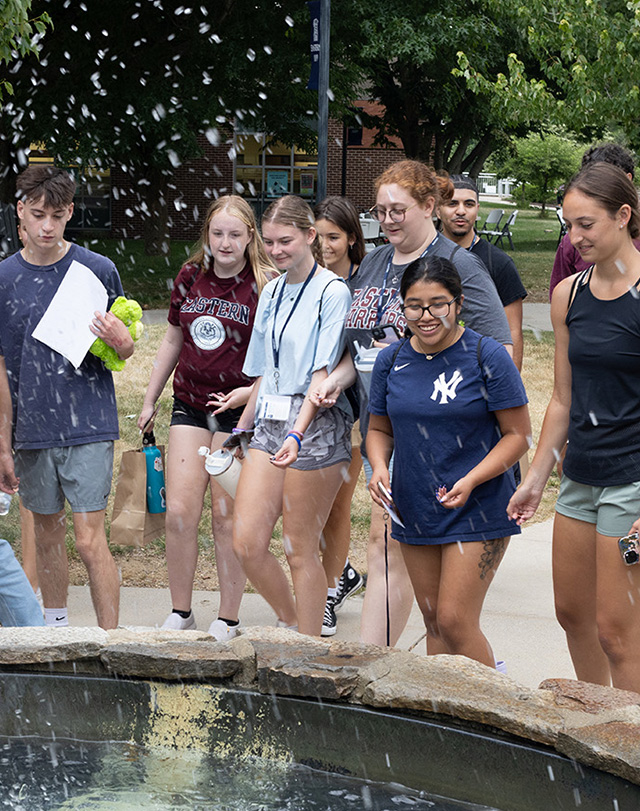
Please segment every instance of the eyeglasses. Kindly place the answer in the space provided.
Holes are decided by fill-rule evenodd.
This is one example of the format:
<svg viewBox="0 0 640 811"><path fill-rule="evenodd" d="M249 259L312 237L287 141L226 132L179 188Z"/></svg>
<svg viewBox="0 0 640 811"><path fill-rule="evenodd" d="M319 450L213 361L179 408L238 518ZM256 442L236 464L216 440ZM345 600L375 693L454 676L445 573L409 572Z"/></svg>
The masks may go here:
<svg viewBox="0 0 640 811"><path fill-rule="evenodd" d="M373 217L381 223L384 223L388 214L392 222L397 223L401 223L405 220L406 212L418 205L418 202L406 208L399 208L385 209L375 206L370 209L369 212Z"/></svg>
<svg viewBox="0 0 640 811"><path fill-rule="evenodd" d="M445 318L449 315L451 306L455 302L460 298L456 297L447 302L438 302L428 306L423 306L415 304L406 305L402 305L401 309L407 321L417 321L421 319L425 311L435 318Z"/></svg>

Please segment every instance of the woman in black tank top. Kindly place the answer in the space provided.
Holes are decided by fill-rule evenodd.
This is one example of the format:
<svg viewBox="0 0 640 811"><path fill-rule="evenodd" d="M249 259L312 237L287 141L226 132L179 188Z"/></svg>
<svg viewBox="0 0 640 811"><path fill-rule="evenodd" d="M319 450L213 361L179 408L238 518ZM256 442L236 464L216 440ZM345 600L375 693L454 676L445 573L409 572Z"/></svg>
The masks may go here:
<svg viewBox="0 0 640 811"><path fill-rule="evenodd" d="M597 162L586 167L568 184L563 210L572 243L590 266L588 270L562 281L554 291L551 308L556 343L554 389L532 465L525 480L508 505L508 514L520 523L532 517L539 504L547 480L568 439L568 445L553 531L553 574L556 614L565 631L577 677L582 680L640 692L640 564L626 565L617 539L640 529L640 256L632 241L640 232L640 215L637 192L629 177L616 166Z"/></svg>

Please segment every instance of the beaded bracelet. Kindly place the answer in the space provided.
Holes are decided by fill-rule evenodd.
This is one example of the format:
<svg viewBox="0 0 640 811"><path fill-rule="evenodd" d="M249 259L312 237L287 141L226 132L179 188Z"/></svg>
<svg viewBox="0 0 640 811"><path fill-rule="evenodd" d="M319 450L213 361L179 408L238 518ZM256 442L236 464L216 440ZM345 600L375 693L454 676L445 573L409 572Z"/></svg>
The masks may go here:
<svg viewBox="0 0 640 811"><path fill-rule="evenodd" d="M301 439L296 432L291 432L286 435L285 439L290 437L295 439L298 445L298 449L301 450Z"/></svg>

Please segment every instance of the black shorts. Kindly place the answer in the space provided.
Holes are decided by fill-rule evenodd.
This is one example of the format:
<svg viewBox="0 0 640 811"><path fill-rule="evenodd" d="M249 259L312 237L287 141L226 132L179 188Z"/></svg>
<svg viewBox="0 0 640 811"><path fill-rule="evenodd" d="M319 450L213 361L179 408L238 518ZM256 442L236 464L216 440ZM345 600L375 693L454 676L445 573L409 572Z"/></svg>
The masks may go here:
<svg viewBox="0 0 640 811"><path fill-rule="evenodd" d="M174 396L174 401L170 425L186 425L201 428L212 433L218 432L231 433L233 428L237 426L240 417L245 407L227 410L215 416L186 403Z"/></svg>

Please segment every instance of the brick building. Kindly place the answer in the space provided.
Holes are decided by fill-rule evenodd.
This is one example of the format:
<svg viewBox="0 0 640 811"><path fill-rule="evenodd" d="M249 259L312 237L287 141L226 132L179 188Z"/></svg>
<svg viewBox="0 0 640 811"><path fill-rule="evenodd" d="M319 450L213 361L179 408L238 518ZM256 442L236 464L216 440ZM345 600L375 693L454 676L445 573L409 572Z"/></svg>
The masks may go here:
<svg viewBox="0 0 640 811"><path fill-rule="evenodd" d="M314 205L317 180L317 156L271 142L264 134L236 131L215 146L203 138L201 144L203 156L173 170L168 180L166 198L168 205L170 236L175 239L195 240L199 234L202 216L210 200L223 193L239 192L252 203L258 216L270 201L286 193L298 193ZM71 228L79 232L96 231L118 238L136 238L142 236L149 207L145 194L148 184L144 179L134 178L117 166L105 174L90 170L82 177ZM390 164L405 157L400 142L384 149L373 145L374 132L366 129L345 129L340 121L331 120L329 124L327 183L328 194L346 194L359 211L365 211L374 204L373 180ZM358 106L368 110L373 106L361 101Z"/></svg>

